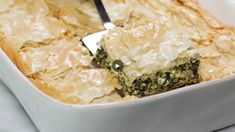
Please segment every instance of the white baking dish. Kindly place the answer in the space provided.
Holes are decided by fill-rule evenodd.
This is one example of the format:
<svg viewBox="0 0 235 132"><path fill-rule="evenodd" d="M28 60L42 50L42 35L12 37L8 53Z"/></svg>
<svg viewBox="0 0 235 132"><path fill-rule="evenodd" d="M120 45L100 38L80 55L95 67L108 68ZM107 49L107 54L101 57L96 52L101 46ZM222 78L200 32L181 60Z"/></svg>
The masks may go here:
<svg viewBox="0 0 235 132"><path fill-rule="evenodd" d="M176 90L129 102L108 104L92 105L69 105L61 103L47 96L35 87L17 68L10 60L2 50L0 50L0 73L4 82L15 95L21 103L34 123L40 131L45 132L157 132L209 132L235 123L235 76L190 86ZM201 4L227 23L235 26L235 4L234 0L223 0L218 1L210 0L201 0Z"/></svg>

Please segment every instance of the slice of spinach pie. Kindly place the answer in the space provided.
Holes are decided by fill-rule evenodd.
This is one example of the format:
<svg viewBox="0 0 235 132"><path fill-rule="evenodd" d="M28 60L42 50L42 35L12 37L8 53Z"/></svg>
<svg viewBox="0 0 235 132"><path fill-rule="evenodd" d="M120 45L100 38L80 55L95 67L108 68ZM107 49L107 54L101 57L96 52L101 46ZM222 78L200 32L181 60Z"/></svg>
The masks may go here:
<svg viewBox="0 0 235 132"><path fill-rule="evenodd" d="M192 53L192 46L194 42L191 40L186 29L182 29L174 23L174 24L153 21L147 23L134 25L121 28L122 27L117 27L111 30L104 36L100 42L100 47L95 56L97 64L101 67L107 68L115 75L119 82L123 87L124 91L123 92L128 95L134 95L138 97L142 97L159 93L178 88L184 86L200 82L201 79L198 71L200 62L195 53Z"/></svg>

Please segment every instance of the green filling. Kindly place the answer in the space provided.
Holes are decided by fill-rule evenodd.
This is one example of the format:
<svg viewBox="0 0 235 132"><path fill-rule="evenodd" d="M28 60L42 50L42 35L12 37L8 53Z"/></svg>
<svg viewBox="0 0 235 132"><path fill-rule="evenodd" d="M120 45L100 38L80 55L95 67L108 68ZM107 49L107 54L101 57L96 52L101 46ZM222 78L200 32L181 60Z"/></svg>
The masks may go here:
<svg viewBox="0 0 235 132"><path fill-rule="evenodd" d="M191 57L180 57L175 60L168 65L168 66L161 69L159 69L152 73L148 74L143 74L142 76L138 77L132 82L129 81L129 80L123 71L124 70L118 70L114 67L113 66L113 62L114 62L118 60L111 60L108 55L102 47L100 49L99 48L95 57L97 63L100 67L107 68L114 74L124 89L124 94L134 95L138 97L142 97L151 95L179 88L180 87L200 82L201 80L200 76L198 72L200 61L199 59ZM118 61L120 63L119 60Z"/></svg>

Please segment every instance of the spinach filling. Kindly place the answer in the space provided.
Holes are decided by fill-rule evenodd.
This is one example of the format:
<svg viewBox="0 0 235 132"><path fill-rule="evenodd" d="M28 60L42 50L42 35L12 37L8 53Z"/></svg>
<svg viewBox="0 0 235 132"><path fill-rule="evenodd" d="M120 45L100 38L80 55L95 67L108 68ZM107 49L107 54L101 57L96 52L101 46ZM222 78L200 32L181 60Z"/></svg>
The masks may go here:
<svg viewBox="0 0 235 132"><path fill-rule="evenodd" d="M130 82L124 71L122 69L126 66L120 61L122 60L111 60L103 47L99 48L95 57L98 66L105 68L108 68L115 76L118 79L119 83L123 88L124 93L127 95L133 95L138 97L142 97L151 95L164 92L182 87L188 85L197 83L201 81L201 78L198 72L200 63L200 59L193 57L179 57L175 60L171 62L168 66L157 70L149 74L144 74L141 76L137 77L134 81Z"/></svg>

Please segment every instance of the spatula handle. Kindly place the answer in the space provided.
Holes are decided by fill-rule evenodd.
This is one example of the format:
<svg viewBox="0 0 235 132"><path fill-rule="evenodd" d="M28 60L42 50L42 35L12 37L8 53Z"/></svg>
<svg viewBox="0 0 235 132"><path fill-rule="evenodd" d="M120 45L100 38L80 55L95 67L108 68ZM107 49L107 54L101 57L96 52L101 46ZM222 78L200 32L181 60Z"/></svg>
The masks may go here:
<svg viewBox="0 0 235 132"><path fill-rule="evenodd" d="M103 4L101 0L93 0L96 6L98 12L104 24L104 27L107 29L111 29L115 27L114 23L113 25L109 17Z"/></svg>

